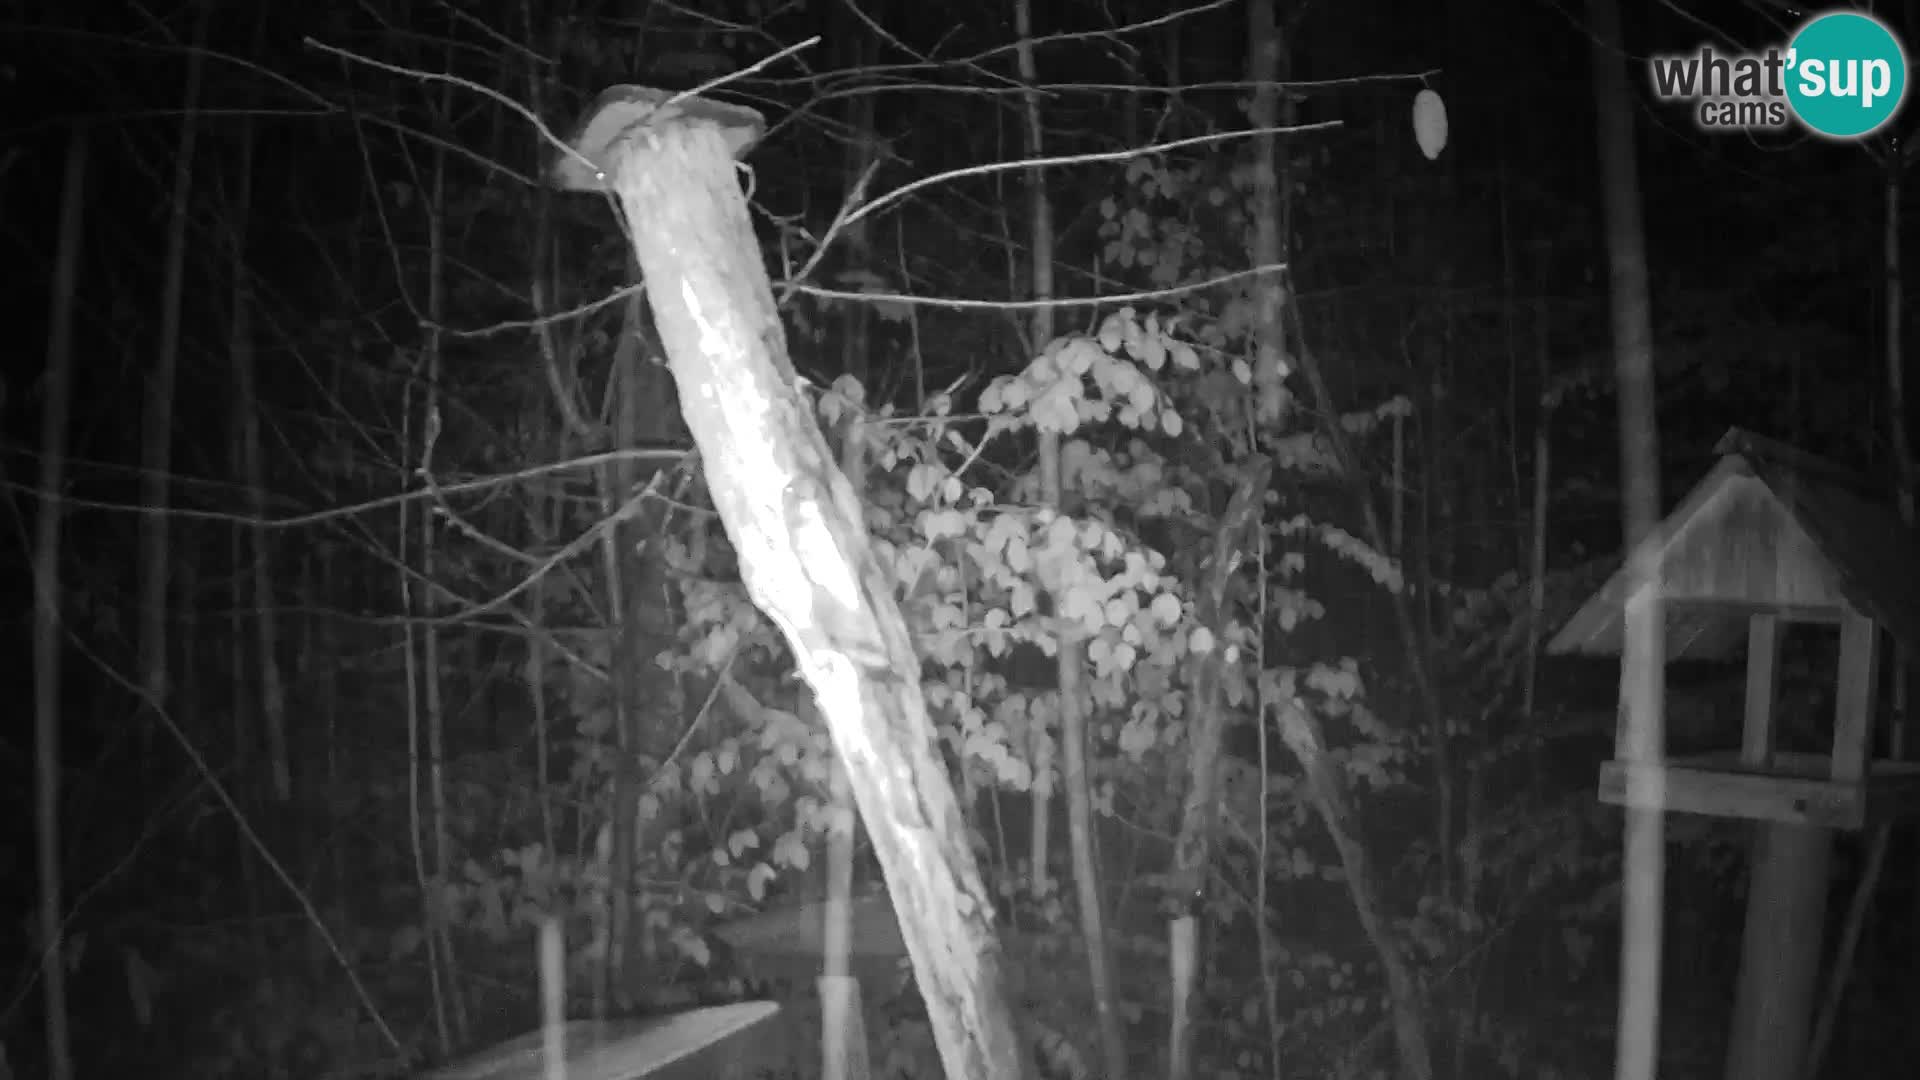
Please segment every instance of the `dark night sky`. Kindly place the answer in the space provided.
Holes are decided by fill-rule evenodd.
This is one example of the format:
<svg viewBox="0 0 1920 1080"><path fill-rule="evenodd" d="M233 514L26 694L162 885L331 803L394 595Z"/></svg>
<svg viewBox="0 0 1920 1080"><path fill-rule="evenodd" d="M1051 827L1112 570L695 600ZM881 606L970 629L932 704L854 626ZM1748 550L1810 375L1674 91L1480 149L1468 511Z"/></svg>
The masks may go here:
<svg viewBox="0 0 1920 1080"><path fill-rule="evenodd" d="M1348 130L1317 138L1330 155L1322 193L1377 209L1384 180L1403 213L1425 207L1427 240L1437 246L1498 253L1498 198L1510 199L1510 227L1523 236L1548 236L1555 252L1552 286L1565 291L1591 291L1604 266L1596 192L1589 62L1581 5L1563 0L1478 0L1412 6L1382 2L1303 7L1297 75L1309 79L1440 69L1436 84L1449 100L1452 135L1447 156L1431 170L1418 167L1405 119L1411 88L1401 81L1316 93L1302 107L1303 120L1343 119ZM1864 270L1878 258L1879 178L1876 166L1856 147L1702 135L1680 111L1643 98L1639 108L1644 206L1656 295L1665 298L1710 288L1747 288L1759 308L1788 317L1852 322L1871 317L1876 305ZM78 114L102 121L102 151L93 233L93 247L135 280L89 290L89 305L126 308L114 322L126 336L151 306L164 217L161 197L183 67L172 51L114 43L115 34L157 37L147 18L116 23L104 9L91 12L85 34L39 27L8 36L31 47L17 54L0 124L19 153L3 180L9 207L7 226L24 282L42 283L55 215L61 125ZM302 260L305 224L358 213L365 179L346 116L286 117L263 128L262 205L287 195L296 180L322 176L261 224L285 223L267 258L279 267ZM299 44L306 34L382 57L382 36L338 13L290 7L267 23L265 54L289 82L277 85L232 63L214 66L212 98L236 109L263 85L278 110L311 109L313 102L287 85L337 87L343 65ZM1235 78L1242 65L1238 7L1197 18L1187 40L1189 80ZM1682 5L1627 2L1629 48L1688 49L1706 35L1676 13ZM1809 254L1810 266L1769 266L1765 277L1743 273L1760 252L1803 235L1845 234L1858 241L1853 250ZM1720 28L1747 41L1768 40L1764 22L1740 6L1714 4ZM248 53L251 19L221 17L214 44L232 53ZM45 300L38 290L14 293L26 325L39 327ZM932 43L950 27L900 22L904 40ZM1054 77L1066 82L1091 54L1062 52ZM33 423L16 393L8 405L9 430L20 432ZM191 33L186 15L161 12L176 38ZM568 122L578 102L547 108L555 124ZM1398 126L1399 144L1379 148L1379 131ZM982 41L1004 38L984 24L972 28ZM116 150L138 156L139 169L112 159ZM349 75L363 86L378 78L362 68ZM27 349L15 364L37 365L37 349ZM507 160L524 167L525 149L515 147ZM1836 257L1862 272L1837 274Z"/></svg>

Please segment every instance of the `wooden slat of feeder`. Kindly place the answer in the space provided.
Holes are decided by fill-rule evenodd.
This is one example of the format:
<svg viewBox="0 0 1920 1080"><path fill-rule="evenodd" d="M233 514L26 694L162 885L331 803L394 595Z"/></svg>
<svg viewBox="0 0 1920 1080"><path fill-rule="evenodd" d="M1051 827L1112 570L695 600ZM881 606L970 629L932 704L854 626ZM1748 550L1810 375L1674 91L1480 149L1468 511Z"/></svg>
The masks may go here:
<svg viewBox="0 0 1920 1080"><path fill-rule="evenodd" d="M780 1007L772 1002L747 1002L691 1010L663 1017L636 1020L571 1022L562 1029L566 1080L639 1080L713 1047L775 1015ZM543 1032L536 1031L507 1041L427 1075L423 1080L543 1080Z"/></svg>

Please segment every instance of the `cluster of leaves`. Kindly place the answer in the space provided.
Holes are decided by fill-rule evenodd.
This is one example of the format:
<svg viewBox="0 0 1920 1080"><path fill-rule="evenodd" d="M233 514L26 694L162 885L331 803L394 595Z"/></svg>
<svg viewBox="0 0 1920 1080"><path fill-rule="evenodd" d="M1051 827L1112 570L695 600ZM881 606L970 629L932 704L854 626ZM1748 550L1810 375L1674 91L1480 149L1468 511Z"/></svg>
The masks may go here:
<svg viewBox="0 0 1920 1080"><path fill-rule="evenodd" d="M1038 734L1056 726L1058 689L1019 680L1016 653L1051 657L1065 640L1084 646L1093 672L1082 707L1100 717L1098 745L1140 766L1177 745L1185 703L1181 668L1193 654L1213 648L1211 632L1191 625L1191 600L1164 553L1147 545L1113 508L1130 507L1132 523L1188 514L1192 501L1145 439L1154 432L1175 439L1181 421L1154 377L1154 368L1196 369L1195 351L1165 333L1156 319L1123 312L1110 317L1096 335L1066 337L1050 345L1026 370L982 389L976 414L955 415L951 398L934 401L923 416L902 418L886 407L867 411L862 387L844 379L819 399L823 423L842 430L852 421L870 438L866 509L876 552L896 587L926 669L926 694L940 738L970 792L985 784L1010 792L1030 791L1039 780L1034 753ZM765 835L731 837L716 861L754 855L752 875L807 867L807 838L827 828L833 809L821 796L830 751L819 725L802 721L803 706L792 680L746 674L782 671L784 660L778 638L736 586L692 575L682 587L684 650L662 660L714 679L733 671L753 686L758 707L748 711L746 728L661 769L657 791L671 791L691 782L708 798L730 793L760 803ZM1077 513L1038 506L1034 474L994 464L1025 452L1016 437L1048 424L1070 436L1105 421L1128 433L1128 446L1117 453L1076 437L1062 447L1071 488L1082 495Z"/></svg>

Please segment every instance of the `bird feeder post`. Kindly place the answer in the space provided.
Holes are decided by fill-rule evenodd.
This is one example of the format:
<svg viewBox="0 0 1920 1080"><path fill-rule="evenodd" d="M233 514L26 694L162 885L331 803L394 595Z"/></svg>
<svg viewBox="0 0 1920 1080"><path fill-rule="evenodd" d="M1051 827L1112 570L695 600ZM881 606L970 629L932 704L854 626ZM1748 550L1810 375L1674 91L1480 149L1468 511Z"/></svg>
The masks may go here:
<svg viewBox="0 0 1920 1080"><path fill-rule="evenodd" d="M1727 1080L1801 1080L1821 956L1834 829L1779 821L1756 824L1741 963L1726 1071ZM1849 611L1841 616L1830 780L1855 785L1865 781L1871 744L1878 634L1871 618ZM1774 652L1753 652L1754 645L1778 647L1778 618L1754 615L1749 647L1749 684L1742 761L1762 768L1771 763ZM1764 668L1766 696L1757 702L1753 695L1758 670ZM1762 618L1775 625L1762 631Z"/></svg>

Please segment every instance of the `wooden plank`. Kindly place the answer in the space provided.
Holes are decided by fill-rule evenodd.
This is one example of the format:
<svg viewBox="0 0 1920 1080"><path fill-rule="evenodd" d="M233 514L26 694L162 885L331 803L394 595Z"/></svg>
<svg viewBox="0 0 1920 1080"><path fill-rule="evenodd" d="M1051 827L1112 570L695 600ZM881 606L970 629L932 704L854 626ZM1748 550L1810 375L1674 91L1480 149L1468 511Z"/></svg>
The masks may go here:
<svg viewBox="0 0 1920 1080"><path fill-rule="evenodd" d="M1878 628L1868 617L1855 613L1842 622L1836 694L1832 778L1839 782L1856 781L1865 776L1872 751L1872 725L1876 693Z"/></svg>
<svg viewBox="0 0 1920 1080"><path fill-rule="evenodd" d="M780 1012L773 1002L749 1002L698 1009L645 1020L575 1021L561 1028L564 1066L568 1080L641 1080L711 1049ZM545 1075L544 1032L535 1031L503 1043L428 1074L426 1080L538 1080Z"/></svg>
<svg viewBox="0 0 1920 1080"><path fill-rule="evenodd" d="M1831 780L1832 765L1827 755L1775 752L1770 766L1763 769L1743 764L1737 751L1728 750L1671 760L1664 765L1645 766L1637 781L1630 781L1628 764L1616 760L1601 767L1599 796L1602 802L1730 818L1853 829L1888 822L1920 818L1920 762L1875 760L1865 783L1848 784ZM1635 801L1629 804L1630 784Z"/></svg>
<svg viewBox="0 0 1920 1080"><path fill-rule="evenodd" d="M1847 607L1837 570L1787 504L1760 478L1729 476L1691 520L1676 526L1662 552L1662 593L1673 600L1724 601L1815 608Z"/></svg>
<svg viewBox="0 0 1920 1080"><path fill-rule="evenodd" d="M1766 773L1707 771L1667 765L1636 765L1614 760L1601 765L1599 799L1608 804L1719 817L1857 830L1865 821L1865 793L1859 786L1837 784L1828 780L1780 776Z"/></svg>
<svg viewBox="0 0 1920 1080"><path fill-rule="evenodd" d="M1741 754L1743 764L1763 766L1770 763L1774 748L1774 716L1778 685L1777 669L1784 626L1778 614L1754 614L1749 618L1748 649Z"/></svg>

